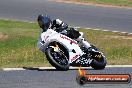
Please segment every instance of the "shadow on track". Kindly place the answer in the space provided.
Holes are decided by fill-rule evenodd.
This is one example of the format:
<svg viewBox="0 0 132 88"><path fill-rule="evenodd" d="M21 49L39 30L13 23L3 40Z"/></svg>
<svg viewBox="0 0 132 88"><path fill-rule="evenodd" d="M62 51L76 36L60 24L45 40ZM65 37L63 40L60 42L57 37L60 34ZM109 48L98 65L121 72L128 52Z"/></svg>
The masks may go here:
<svg viewBox="0 0 132 88"><path fill-rule="evenodd" d="M62 70L58 70L54 68L54 69L47 68L43 68L43 69L38 68L34 67L36 68L32 67L23 67L23 69L27 70L31 70L44 71L60 71ZM95 69L89 68L85 68L85 70L93 70ZM71 68L73 69L68 69L71 70L79 70L76 68Z"/></svg>

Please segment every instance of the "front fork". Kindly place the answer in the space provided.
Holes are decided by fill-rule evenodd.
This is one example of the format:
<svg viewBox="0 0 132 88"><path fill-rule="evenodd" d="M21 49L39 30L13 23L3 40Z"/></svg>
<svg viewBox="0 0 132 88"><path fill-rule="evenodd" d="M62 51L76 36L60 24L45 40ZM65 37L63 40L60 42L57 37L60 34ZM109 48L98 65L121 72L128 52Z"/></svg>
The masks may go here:
<svg viewBox="0 0 132 88"><path fill-rule="evenodd" d="M54 45L48 46L52 48L53 48L55 52L59 52L60 50L60 49L57 43L55 41Z"/></svg>
<svg viewBox="0 0 132 88"><path fill-rule="evenodd" d="M62 51L57 43L58 42L54 42L52 43L53 45L48 46L52 48L53 48L54 52L56 52L60 54L61 55L62 55L66 56L64 52Z"/></svg>

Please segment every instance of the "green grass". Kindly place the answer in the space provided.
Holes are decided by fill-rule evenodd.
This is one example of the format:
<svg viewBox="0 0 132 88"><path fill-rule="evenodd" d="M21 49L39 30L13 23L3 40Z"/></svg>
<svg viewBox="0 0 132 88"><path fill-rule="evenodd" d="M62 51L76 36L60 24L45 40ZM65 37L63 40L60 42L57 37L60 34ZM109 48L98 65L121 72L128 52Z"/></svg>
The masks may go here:
<svg viewBox="0 0 132 88"><path fill-rule="evenodd" d="M0 68L5 67L21 67L44 66L50 66L50 65L46 59L44 54L37 49L36 45L39 32L40 29L39 29L37 24L36 23L32 23L15 21L0 20ZM78 29L83 32L84 32L86 40L95 45L104 53L107 57L108 64L132 64L132 36L118 33L107 32L90 30Z"/></svg>
<svg viewBox="0 0 132 88"><path fill-rule="evenodd" d="M87 2L101 4L109 5L120 6L125 6L132 7L132 0L67 0L69 1L73 1L86 2L87 4Z"/></svg>
<svg viewBox="0 0 132 88"><path fill-rule="evenodd" d="M38 25L34 23L30 23L14 21L0 20L0 68L5 67L15 67L32 66L49 66L49 64L46 59L45 59L43 54L36 48L37 39L38 33L39 35L39 30Z"/></svg>
<svg viewBox="0 0 132 88"><path fill-rule="evenodd" d="M115 64L130 64L131 66L132 62L132 35L123 34L119 33L105 32L101 31L89 30L83 30L82 28L82 30L85 34L85 38L91 43L95 45L106 55L108 64L114 65Z"/></svg>

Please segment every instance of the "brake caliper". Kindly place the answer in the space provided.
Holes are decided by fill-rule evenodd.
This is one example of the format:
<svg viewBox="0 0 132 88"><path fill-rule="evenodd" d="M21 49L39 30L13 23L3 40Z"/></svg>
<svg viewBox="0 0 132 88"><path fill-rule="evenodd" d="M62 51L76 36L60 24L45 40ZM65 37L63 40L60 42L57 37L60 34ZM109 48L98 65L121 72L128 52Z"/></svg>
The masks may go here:
<svg viewBox="0 0 132 88"><path fill-rule="evenodd" d="M55 52L60 52L58 44L55 42L55 46L49 46L54 49Z"/></svg>

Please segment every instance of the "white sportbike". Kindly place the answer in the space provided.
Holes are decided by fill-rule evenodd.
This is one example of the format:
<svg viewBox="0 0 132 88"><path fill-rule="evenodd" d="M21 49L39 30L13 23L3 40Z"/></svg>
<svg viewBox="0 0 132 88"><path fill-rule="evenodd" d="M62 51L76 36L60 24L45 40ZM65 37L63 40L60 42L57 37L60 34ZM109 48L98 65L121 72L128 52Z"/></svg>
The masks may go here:
<svg viewBox="0 0 132 88"><path fill-rule="evenodd" d="M89 44L89 48L87 49L88 50L84 49L83 45L80 45L77 41L72 39L65 35L57 32L51 29L49 29L45 32L41 33L40 38L39 36L38 47L44 54L45 52L46 57L50 64L56 68L58 70L68 70L69 68L69 66L75 66L88 67L90 66L95 69L104 69L106 65L106 58L103 54L103 53L98 50L95 46ZM40 41L44 41L43 43Z"/></svg>

